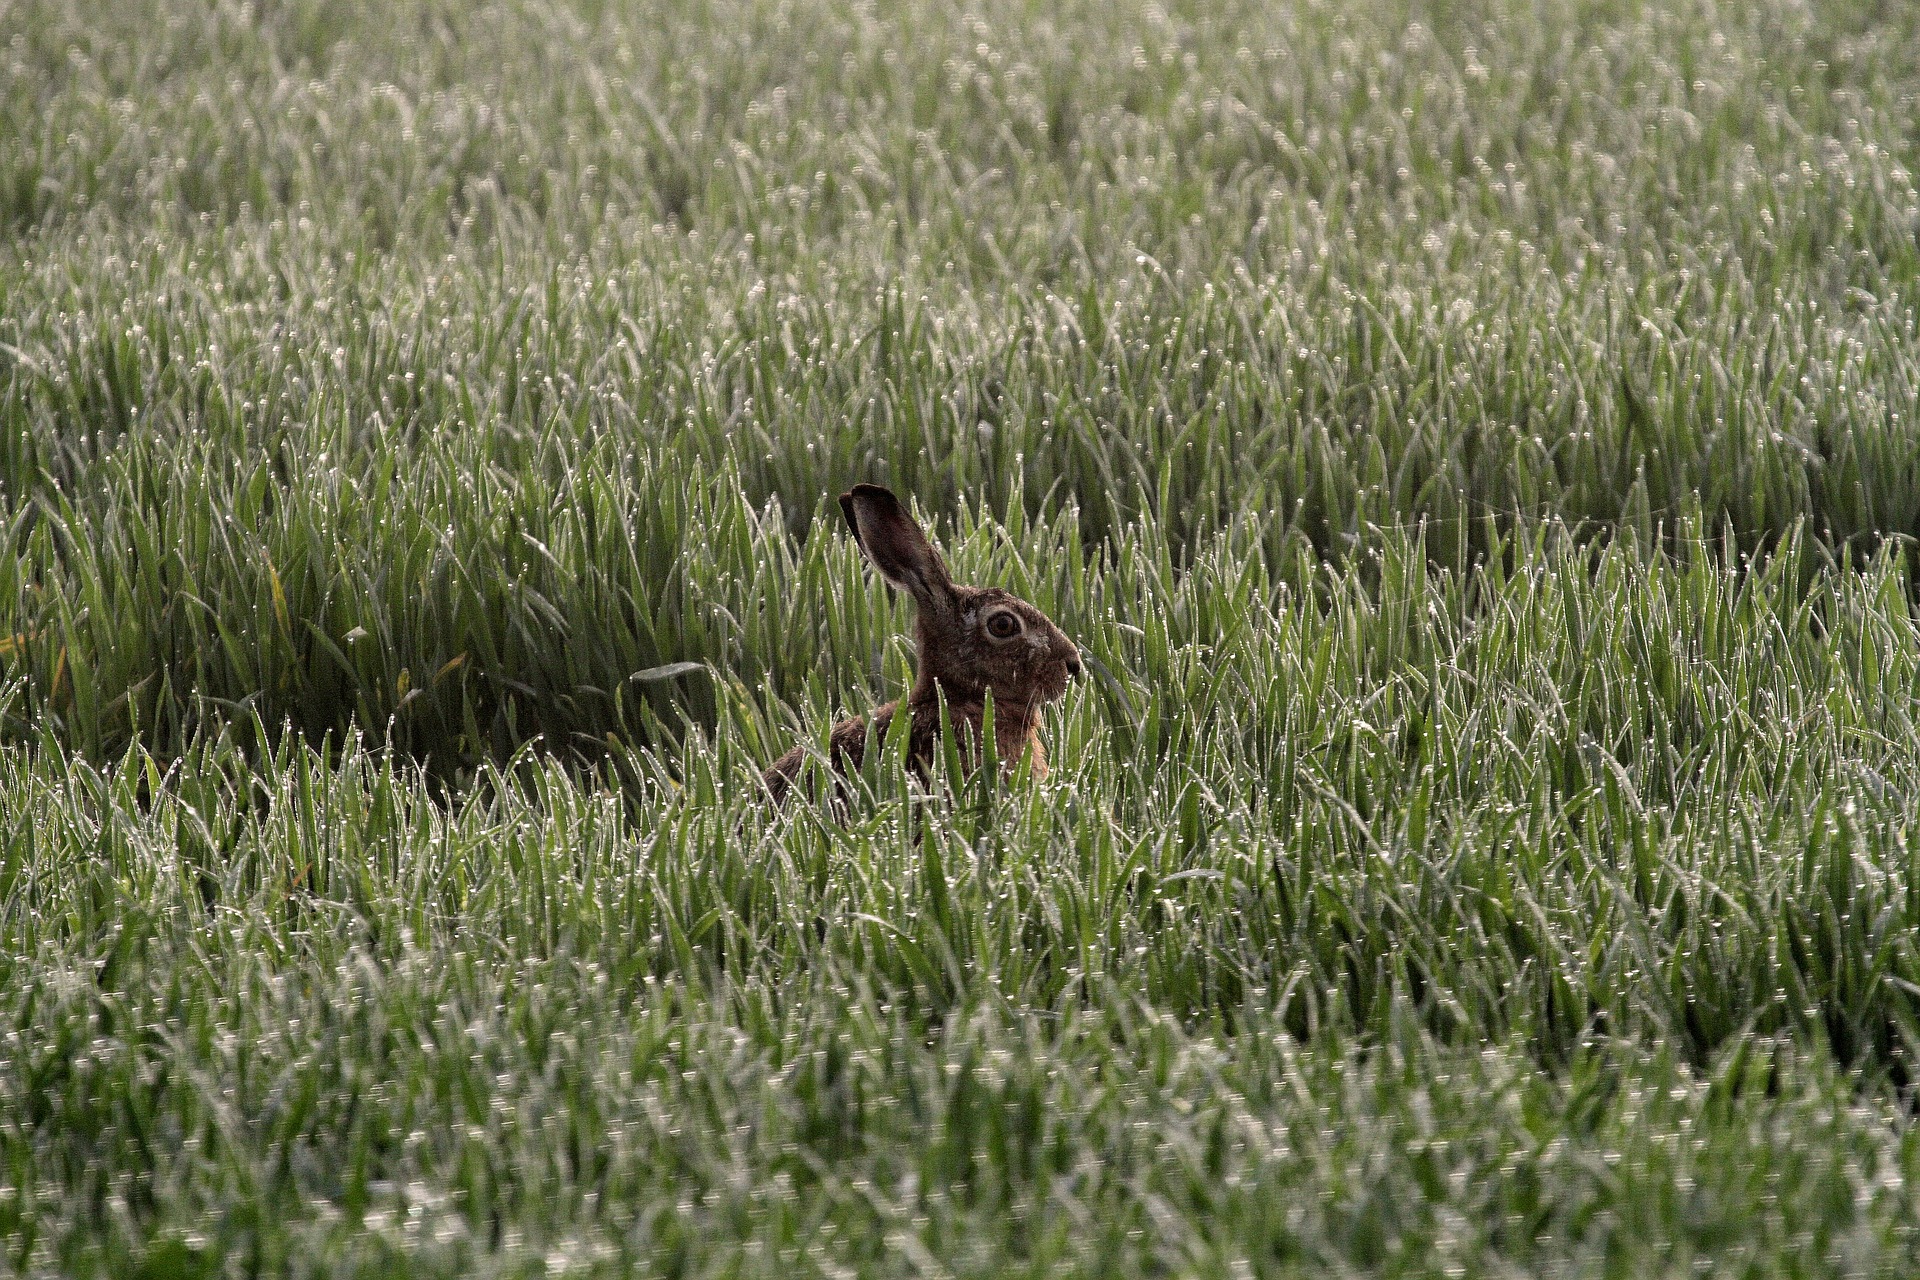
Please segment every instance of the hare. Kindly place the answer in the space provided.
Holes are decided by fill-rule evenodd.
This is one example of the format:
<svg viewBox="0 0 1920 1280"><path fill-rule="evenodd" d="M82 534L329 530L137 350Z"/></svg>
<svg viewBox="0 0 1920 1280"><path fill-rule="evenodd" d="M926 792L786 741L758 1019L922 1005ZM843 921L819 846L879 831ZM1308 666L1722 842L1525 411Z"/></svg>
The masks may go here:
<svg viewBox="0 0 1920 1280"><path fill-rule="evenodd" d="M916 604L918 665L915 682L905 698L880 706L871 716L871 738L879 742L900 710L910 716L909 756L923 777L940 742L940 704L943 696L957 736L969 751L977 749L983 728L986 694L992 692L995 739L999 757L1009 769L1026 753L1036 778L1047 774L1046 758L1038 733L1041 706L1063 696L1068 680L1082 671L1079 650L1042 611L1002 589L955 584L938 552L895 495L885 487L861 483L838 499L844 516L866 558L888 584L912 596ZM869 718L852 716L836 725L831 734L831 758L841 771L858 770L869 738ZM766 769L762 779L776 800L783 799L797 781L808 758L803 748L795 747Z"/></svg>

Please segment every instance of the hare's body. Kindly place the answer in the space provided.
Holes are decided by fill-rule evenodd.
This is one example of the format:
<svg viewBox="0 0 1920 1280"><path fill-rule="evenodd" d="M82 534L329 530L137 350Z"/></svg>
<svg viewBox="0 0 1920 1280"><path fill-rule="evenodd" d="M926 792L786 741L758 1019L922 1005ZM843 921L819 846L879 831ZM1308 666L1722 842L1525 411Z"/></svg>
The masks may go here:
<svg viewBox="0 0 1920 1280"><path fill-rule="evenodd" d="M860 769L869 738L877 745L885 740L901 701L897 700L877 708L870 716L853 716L836 723L830 736L829 751L837 769L851 773ZM1038 734L1038 715L1019 717L995 707L995 752L1009 769L1024 756L1030 759L1032 776L1045 777L1048 771L1044 745ZM915 769L924 775L939 750L941 735L938 701L908 702L910 721L907 753ZM948 703L948 717L967 764L974 764L984 722L984 703ZM778 799L783 797L800 775L808 757L803 747L794 747L767 769L763 778Z"/></svg>
<svg viewBox="0 0 1920 1280"><path fill-rule="evenodd" d="M1034 776L1046 776L1046 757L1038 732L1041 706L1063 695L1067 681L1081 666L1078 650L1039 609L1003 590L953 584L940 557L894 496L879 486L860 485L839 500L862 550L887 582L915 597L917 609L918 670L913 688L903 699L882 706L869 716L842 720L832 731L829 751L836 770L858 770L869 740L881 742L902 708L910 717L908 756L923 775L939 749L942 700L969 764L977 757L988 693L993 697L996 753L1008 769L1029 756ZM776 798L784 797L800 776L808 755L798 746L767 768L763 779Z"/></svg>

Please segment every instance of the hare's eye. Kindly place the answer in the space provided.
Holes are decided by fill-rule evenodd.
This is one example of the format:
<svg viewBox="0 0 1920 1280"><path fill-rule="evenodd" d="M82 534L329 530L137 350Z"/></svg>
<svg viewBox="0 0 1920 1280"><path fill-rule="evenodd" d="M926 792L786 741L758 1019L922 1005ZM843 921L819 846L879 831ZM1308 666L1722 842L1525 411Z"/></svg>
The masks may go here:
<svg viewBox="0 0 1920 1280"><path fill-rule="evenodd" d="M1009 639L1019 634L1023 627L1018 617L1010 612L999 612L990 617L987 623L987 630L992 637L999 639Z"/></svg>

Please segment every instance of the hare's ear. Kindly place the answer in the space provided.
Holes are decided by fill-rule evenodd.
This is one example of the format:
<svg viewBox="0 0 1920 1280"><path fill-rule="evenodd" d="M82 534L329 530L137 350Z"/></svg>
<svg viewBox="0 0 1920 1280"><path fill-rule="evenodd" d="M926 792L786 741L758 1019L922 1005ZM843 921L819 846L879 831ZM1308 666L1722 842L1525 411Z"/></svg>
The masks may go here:
<svg viewBox="0 0 1920 1280"><path fill-rule="evenodd" d="M912 596L921 609L940 613L950 608L954 600L953 584L944 562L915 521L892 492L878 485L860 484L838 498L845 517L864 554L887 582Z"/></svg>

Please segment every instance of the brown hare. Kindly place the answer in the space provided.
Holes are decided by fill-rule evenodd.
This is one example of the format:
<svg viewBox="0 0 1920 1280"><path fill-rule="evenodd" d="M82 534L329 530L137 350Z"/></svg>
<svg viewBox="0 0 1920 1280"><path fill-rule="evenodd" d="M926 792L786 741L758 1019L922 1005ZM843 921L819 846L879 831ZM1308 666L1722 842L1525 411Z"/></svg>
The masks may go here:
<svg viewBox="0 0 1920 1280"><path fill-rule="evenodd" d="M884 487L860 483L838 500L862 553L887 583L911 595L916 603L918 664L915 682L905 698L879 707L868 717L850 717L832 729L830 751L837 770L858 770L869 739L882 741L895 714L903 708L910 717L908 751L915 770L924 776L940 744L940 703L943 695L957 738L971 753L983 730L985 695L992 693L996 745L999 757L1009 769L1026 753L1036 778L1048 771L1038 731L1041 706L1062 696L1069 678L1081 672L1079 649L1039 609L1002 589L955 584L938 552L895 495ZM809 756L796 746L765 770L764 781L776 800L784 798L798 779Z"/></svg>

